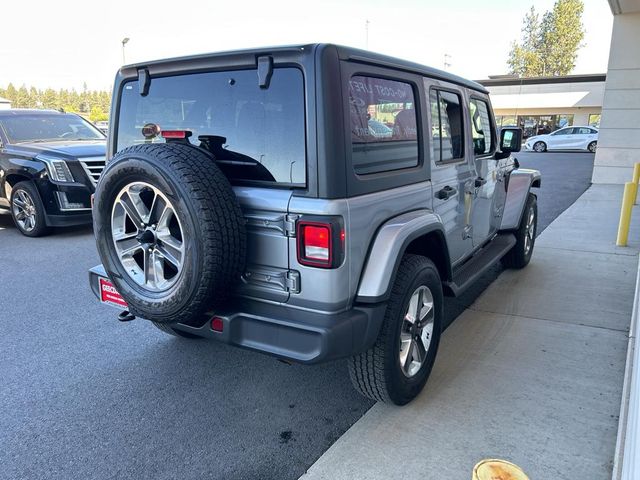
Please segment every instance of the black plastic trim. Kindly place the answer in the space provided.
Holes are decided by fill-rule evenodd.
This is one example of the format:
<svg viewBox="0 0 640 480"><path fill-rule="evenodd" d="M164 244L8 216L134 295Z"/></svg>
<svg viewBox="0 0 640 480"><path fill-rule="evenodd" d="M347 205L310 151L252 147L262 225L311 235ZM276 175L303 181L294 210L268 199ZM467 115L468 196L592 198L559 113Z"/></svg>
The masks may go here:
<svg viewBox="0 0 640 480"><path fill-rule="evenodd" d="M326 313L297 309L284 305L267 303L246 299L238 299L233 309L210 314L223 320L223 332L212 331L210 320L199 328L176 323L172 327L192 334L268 354L280 358L304 364L314 364L347 357L363 352L370 348L375 342L386 311L386 304L382 303L371 305L356 305L350 310L333 313ZM102 264L89 270L90 286L95 296L99 298L98 278L107 276Z"/></svg>

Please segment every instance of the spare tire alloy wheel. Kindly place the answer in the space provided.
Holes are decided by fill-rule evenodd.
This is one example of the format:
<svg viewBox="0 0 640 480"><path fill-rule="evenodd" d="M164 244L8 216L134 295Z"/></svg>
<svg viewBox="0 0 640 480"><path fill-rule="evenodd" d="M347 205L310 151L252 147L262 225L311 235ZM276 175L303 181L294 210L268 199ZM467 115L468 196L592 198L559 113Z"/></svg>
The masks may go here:
<svg viewBox="0 0 640 480"><path fill-rule="evenodd" d="M181 223L171 202L158 188L143 182L134 182L125 186L116 197L111 214L111 228L115 250L124 269L132 280L149 291L158 292L166 290L175 284L182 270L185 247Z"/></svg>
<svg viewBox="0 0 640 480"><path fill-rule="evenodd" d="M134 316L169 326L178 323L199 327L233 295L243 273L246 260L246 237L244 217L240 205L228 180L210 156L194 146L178 144L142 144L123 149L108 163L97 185L93 212L96 243L102 262L109 277Z"/></svg>

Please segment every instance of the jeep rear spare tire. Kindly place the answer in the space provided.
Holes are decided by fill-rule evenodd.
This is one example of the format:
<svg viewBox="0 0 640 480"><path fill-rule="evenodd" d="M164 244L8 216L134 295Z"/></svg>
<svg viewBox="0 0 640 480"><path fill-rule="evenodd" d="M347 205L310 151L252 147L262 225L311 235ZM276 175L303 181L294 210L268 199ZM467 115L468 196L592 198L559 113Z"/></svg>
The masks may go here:
<svg viewBox="0 0 640 480"><path fill-rule="evenodd" d="M127 302L131 313L139 317L166 324L197 322L208 311L220 307L232 294L244 270L246 242L243 213L228 180L208 154L194 146L173 143L136 145L119 151L107 166L96 188L94 211L94 228L98 251L107 273L118 291Z"/></svg>

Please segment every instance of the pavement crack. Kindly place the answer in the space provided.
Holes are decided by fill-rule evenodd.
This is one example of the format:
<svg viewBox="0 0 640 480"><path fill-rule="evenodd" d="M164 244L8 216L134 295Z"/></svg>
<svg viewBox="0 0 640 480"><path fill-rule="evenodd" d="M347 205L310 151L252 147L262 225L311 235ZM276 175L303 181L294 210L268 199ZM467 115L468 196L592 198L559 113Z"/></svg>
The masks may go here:
<svg viewBox="0 0 640 480"><path fill-rule="evenodd" d="M548 249L568 251L575 252L592 254L603 255L631 256L638 256L639 252L637 251L631 252L625 253L627 252L608 252L588 250L575 249L563 247L559 247L543 245L536 245L538 249Z"/></svg>
<svg viewBox="0 0 640 480"><path fill-rule="evenodd" d="M572 325L585 327L608 331L617 332L628 334L630 330L626 329L620 329L594 325L564 321L546 318L533 317L527 315L507 313L483 309L471 307L470 306L467 310L476 312L481 313L485 313L499 315L509 316L531 320L535 320L540 321L549 322L566 325Z"/></svg>

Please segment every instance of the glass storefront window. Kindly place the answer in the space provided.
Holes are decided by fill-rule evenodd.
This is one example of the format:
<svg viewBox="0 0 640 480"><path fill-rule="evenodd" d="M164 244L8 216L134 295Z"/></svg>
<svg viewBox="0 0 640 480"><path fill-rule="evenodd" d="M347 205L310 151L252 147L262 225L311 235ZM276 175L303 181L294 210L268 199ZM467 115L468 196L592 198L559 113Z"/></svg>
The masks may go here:
<svg viewBox="0 0 640 480"><path fill-rule="evenodd" d="M597 128L600 128L601 114L590 114L589 117L589 126Z"/></svg>
<svg viewBox="0 0 640 480"><path fill-rule="evenodd" d="M549 134L557 130L574 124L574 114L555 114L553 115L520 115L516 116L508 115L500 115L495 117L497 127L520 127L523 131L523 138L528 138L535 135L540 135ZM597 126L591 123L592 119L595 121L596 116L599 123L599 115L590 115L590 125Z"/></svg>
<svg viewBox="0 0 640 480"><path fill-rule="evenodd" d="M557 117L558 119L556 125L556 129L563 128L568 126L572 126L574 121L574 115L571 114L567 115L562 114L564 115L558 115Z"/></svg>

